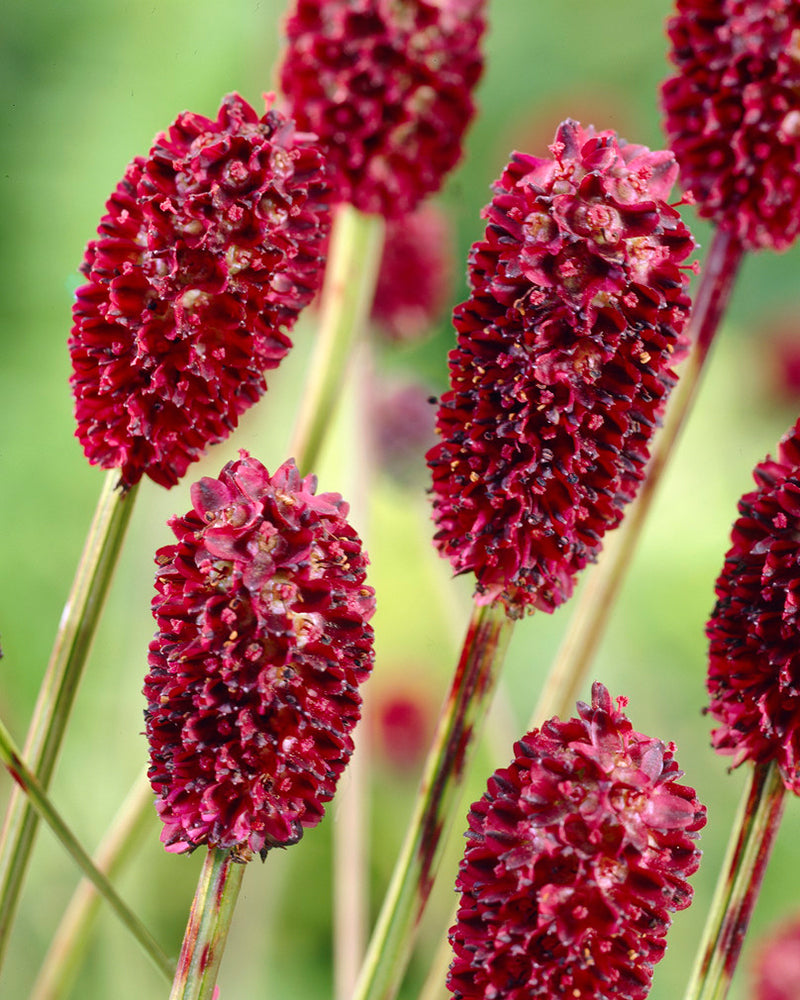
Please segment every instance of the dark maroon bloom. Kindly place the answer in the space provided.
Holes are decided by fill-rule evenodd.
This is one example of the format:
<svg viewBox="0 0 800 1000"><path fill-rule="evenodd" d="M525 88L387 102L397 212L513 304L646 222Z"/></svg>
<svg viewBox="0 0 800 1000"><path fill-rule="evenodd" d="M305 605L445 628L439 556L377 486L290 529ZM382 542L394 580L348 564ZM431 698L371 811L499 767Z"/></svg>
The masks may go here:
<svg viewBox="0 0 800 1000"><path fill-rule="evenodd" d="M302 478L291 460L272 475L243 451L239 460L226 465L218 479L203 478L192 487L193 510L170 522L178 542L159 550L153 613L159 629L150 647L148 675L145 682L147 735L150 746L150 776L163 826L162 839L170 852L191 851L200 844L262 852L299 841L305 827L316 826L353 749L350 734L360 715L359 686L372 669L373 590L364 583L367 560L357 535L346 521L348 506L337 494L314 495L315 477Z"/></svg>
<svg viewBox="0 0 800 1000"><path fill-rule="evenodd" d="M472 91L483 69L479 45L484 27L484 0L294 0L286 24L288 44L280 73L280 84L299 126L318 134L337 173L339 198L364 212L396 217L410 212L422 198L440 187L446 174L460 158L462 138L474 112Z"/></svg>
<svg viewBox="0 0 800 1000"><path fill-rule="evenodd" d="M435 442L434 413L430 388L421 382L383 379L376 378L370 386L369 413L372 442L376 461L382 469L400 482L418 487L423 483L426 476L424 457L426 450Z"/></svg>
<svg viewBox="0 0 800 1000"><path fill-rule="evenodd" d="M651 438L675 379L671 366L685 349L684 327L689 307L684 262L694 245L676 210L665 202L678 170L671 154L624 143L611 131L596 133L569 120L559 127L550 160L514 153L484 214L488 221L484 240L472 246L469 262L470 298L454 310L458 346L450 355L450 390L443 395L436 424L442 441L430 451L437 545L458 573L475 572L480 603L501 599L514 616L529 605L549 611L570 597L576 572L597 556L605 531L615 526L642 479Z"/></svg>
<svg viewBox="0 0 800 1000"><path fill-rule="evenodd" d="M796 915L782 926L774 929L764 937L760 943L753 971L753 989L751 993L753 1000L796 1000L800 995L800 920Z"/></svg>
<svg viewBox="0 0 800 1000"><path fill-rule="evenodd" d="M732 542L716 585L717 601L706 629L710 644L707 685L710 697L710 712L722 725L712 732L713 745L720 753L733 755L734 767L747 760L778 763L786 788L800 795L800 594L800 421L781 440L776 458L768 458L753 471L757 489L744 495L738 503L739 517L732 528Z"/></svg>
<svg viewBox="0 0 800 1000"><path fill-rule="evenodd" d="M674 746L635 732L623 712L624 697L615 709L605 687L593 685L591 706L578 703L579 716L563 723L554 718L516 743L514 761L490 777L487 792L469 811L468 842L456 885L462 894L456 924L449 933L455 953L447 983L456 1000L531 1000L536 997L594 1000L639 1000L647 995L654 966L663 956L671 912L688 907L693 893L686 880L698 868L700 853L694 842L705 823L705 808L698 802L694 790L677 782L682 773L673 756Z"/></svg>
<svg viewBox="0 0 800 1000"><path fill-rule="evenodd" d="M697 200L701 214L735 236L745 249L786 249L800 233L800 6L795 0L677 0L677 14L667 23L672 45L671 57L679 72L664 84L662 92L667 132L681 169L681 180Z"/></svg>
<svg viewBox="0 0 800 1000"><path fill-rule="evenodd" d="M319 285L329 224L329 188L320 151L273 109L261 117L241 98L233 94L224 100L216 121L191 113L180 114L167 133L158 136L147 158L135 158L108 203L95 240L89 243L81 270L89 282L78 290L70 343L78 436L90 462L121 470L123 484L131 486L145 474L164 486L172 487L209 444L223 440L237 424L239 415L266 391L264 372L277 366L292 345L286 333Z"/></svg>
<svg viewBox="0 0 800 1000"><path fill-rule="evenodd" d="M371 318L379 330L391 341L413 341L431 333L449 301L453 282L453 243L447 216L432 203L425 203L413 213L391 221L387 225L381 262L371 314Z"/></svg>

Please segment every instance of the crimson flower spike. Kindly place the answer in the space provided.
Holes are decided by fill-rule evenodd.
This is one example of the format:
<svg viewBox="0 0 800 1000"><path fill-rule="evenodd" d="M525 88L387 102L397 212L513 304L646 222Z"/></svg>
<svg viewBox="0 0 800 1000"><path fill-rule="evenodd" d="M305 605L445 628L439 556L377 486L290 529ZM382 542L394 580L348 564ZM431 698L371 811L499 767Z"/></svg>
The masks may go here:
<svg viewBox="0 0 800 1000"><path fill-rule="evenodd" d="M336 494L315 494L315 477L302 478L291 460L272 474L244 451L238 460L226 465L218 479L205 477L192 487L193 510L169 522L178 540L157 553L158 570L153 611L159 629L150 647L148 675L145 682L147 736L150 747L150 778L163 827L162 838L169 852L190 852L201 844L232 850L237 861L300 840L304 829L318 824L353 749L351 733L360 716L360 686L372 668L374 593L365 583L366 558L357 535L347 521L348 505Z"/></svg>
<svg viewBox="0 0 800 1000"><path fill-rule="evenodd" d="M392 218L407 214L427 195L439 189L447 173L460 159L463 135L474 113L472 92L483 70L479 46L484 29L483 0L295 0L286 21L287 48L280 72L280 86L300 127L318 135L334 169L338 198L365 213Z"/></svg>
<svg viewBox="0 0 800 1000"><path fill-rule="evenodd" d="M283 116L270 108L261 118L239 95L227 96L215 121L190 112L180 115L166 133L159 135L147 157L133 160L109 201L95 240L89 243L81 270L89 282L77 290L70 341L77 433L89 461L105 468L120 468L122 484L129 488L144 475L167 487L174 485L208 445L223 440L236 426L240 415L266 391L264 372L277 366L291 346L288 331L321 282L324 249L330 225L330 189L321 152Z"/></svg>
<svg viewBox="0 0 800 1000"><path fill-rule="evenodd" d="M701 215L738 240L744 250L786 249L800 233L800 75L800 7L795 0L677 0L677 14L668 21L672 61L679 71L662 86L666 132L680 165L682 185L693 193Z"/></svg>
<svg viewBox="0 0 800 1000"><path fill-rule="evenodd" d="M740 813L732 830L726 870L722 871L687 996L691 1000L722 1000L728 991L782 815L786 791L800 794L800 698L798 642L800 595L800 533L800 420L780 441L777 456L758 464L753 472L757 487L738 501L739 516L732 529L731 545L716 585L716 603L706 627L709 644L708 689L711 713L720 725L711 732L715 750L732 758L733 767L751 761L753 768Z"/></svg>
<svg viewBox="0 0 800 1000"><path fill-rule="evenodd" d="M566 997L589 1000L640 1000L648 994L654 967L664 953L672 912L689 906L693 893L686 879L696 871L701 855L694 842L707 817L692 788L677 783L682 774L674 757L674 746L637 733L622 711L627 700L619 697L617 709L604 686L594 683L591 706L578 702L578 717L561 723L556 717L515 744L513 762L490 777L485 795L470 809L468 839L455 888L462 893L457 922L449 934L455 952L447 983L456 1000L526 1000L533 997Z"/></svg>
<svg viewBox="0 0 800 1000"><path fill-rule="evenodd" d="M598 132L567 119L558 129L550 160L515 153L493 191L484 240L472 246L469 263L470 298L454 310L457 345L450 355L450 388L441 399L436 426L442 441L429 452L437 546L458 573L475 573L478 603L502 602L513 618L534 607L550 612L570 596L576 573L597 556L605 531L617 525L642 480L650 442L676 378L671 367L687 348L683 331L689 309L685 262L694 244L676 209L665 202L679 169L672 154L625 143L611 131Z"/></svg>

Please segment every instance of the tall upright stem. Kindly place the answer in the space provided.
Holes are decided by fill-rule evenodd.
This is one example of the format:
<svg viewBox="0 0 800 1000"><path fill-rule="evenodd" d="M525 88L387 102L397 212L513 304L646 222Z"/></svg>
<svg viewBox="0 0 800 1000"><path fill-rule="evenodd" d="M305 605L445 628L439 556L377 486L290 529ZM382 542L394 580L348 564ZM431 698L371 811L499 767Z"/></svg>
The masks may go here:
<svg viewBox="0 0 800 1000"><path fill-rule="evenodd" d="M296 421L290 451L303 475L316 466L318 455L338 397L352 349L364 325L373 301L384 236L384 219L380 216L365 215L347 203L338 206L331 238L331 249L326 270L321 307L321 318L317 346L311 360L309 378L302 395L301 408Z"/></svg>
<svg viewBox="0 0 800 1000"><path fill-rule="evenodd" d="M391 1000L397 993L413 947L415 930L427 902L453 819L454 798L468 771L476 743L477 731L485 717L514 625L499 603L474 608L450 692L442 710L419 790L415 807L354 995L354 1000Z"/></svg>
<svg viewBox="0 0 800 1000"><path fill-rule="evenodd" d="M201 873L193 902L169 1000L211 1000L232 917L246 865L234 859L230 851L209 847Z"/></svg>
<svg viewBox="0 0 800 1000"><path fill-rule="evenodd" d="M694 970L686 994L686 1000L723 1000L727 995L749 922L760 888L785 805L785 788L776 763L755 764L749 785L745 790L739 813L733 827L726 857L709 914Z"/></svg>
<svg viewBox="0 0 800 1000"><path fill-rule="evenodd" d="M49 664L42 682L34 714L23 749L23 756L45 790L48 788L61 746L75 695L102 610L132 511L137 490L136 485L126 492L118 490L119 471L111 471L107 475L67 602L59 626ZM38 815L19 788L15 788L10 800L0 841L0 967L3 960L38 824Z"/></svg>

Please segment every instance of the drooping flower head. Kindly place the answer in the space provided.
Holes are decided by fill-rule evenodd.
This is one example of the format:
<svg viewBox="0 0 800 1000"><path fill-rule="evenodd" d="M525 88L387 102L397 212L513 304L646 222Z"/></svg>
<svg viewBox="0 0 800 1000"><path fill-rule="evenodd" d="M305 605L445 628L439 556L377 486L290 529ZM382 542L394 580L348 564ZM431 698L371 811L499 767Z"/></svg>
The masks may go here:
<svg viewBox="0 0 800 1000"><path fill-rule="evenodd" d="M456 1000L526 1000L561 997L582 1000L639 1000L647 995L654 966L662 957L672 912L689 906L692 891L686 880L698 868L700 853L694 841L705 822L705 810L690 787L682 785L673 746L635 732L622 710L627 701L620 697L616 710L605 687L594 684L591 705L578 703L578 717L562 722L554 718L515 744L513 762L490 777L486 793L469 811L468 842L455 887L462 893L456 923L449 935L455 952L447 983Z"/></svg>
<svg viewBox="0 0 800 1000"><path fill-rule="evenodd" d="M315 494L315 477L302 478L291 460L272 475L243 451L239 460L227 464L218 479L203 478L192 487L193 510L170 521L178 542L159 550L153 613L159 630L150 646L145 718L150 750L149 776L164 827L161 838L170 852L190 851L200 845L262 852L299 841L305 827L316 826L353 749L350 734L360 715L359 686L372 669L374 592L365 583L366 556L356 533L346 520L348 506L338 494Z"/></svg>
<svg viewBox="0 0 800 1000"><path fill-rule="evenodd" d="M435 542L457 573L475 572L479 602L503 601L512 615L530 606L550 611L572 594L575 573L596 557L605 531L616 526L641 481L651 438L675 379L671 366L686 348L683 331L689 308L685 262L694 245L676 210L665 202L678 170L672 155L624 143L611 131L596 133L568 119L558 129L550 160L514 153L484 214L488 221L484 239L473 246L469 257L470 298L454 310L457 345L450 355L450 388L441 399L437 423L441 441L427 455L433 478Z"/></svg>
<svg viewBox="0 0 800 1000"><path fill-rule="evenodd" d="M710 641L707 685L710 698L710 713L722 724L712 732L713 745L721 754L732 755L734 767L748 760L758 763L776 761L787 789L800 795L800 420L780 441L777 456L757 465L753 473L758 488L739 499L739 516L732 529L732 542L715 588L717 600L705 630Z"/></svg>
<svg viewBox="0 0 800 1000"><path fill-rule="evenodd" d="M765 935L760 942L753 969L753 988L751 994L753 1000L796 1000L800 994L800 920L796 914L780 926L773 929Z"/></svg>
<svg viewBox="0 0 800 1000"><path fill-rule="evenodd" d="M130 487L145 474L163 486L172 487L209 444L223 440L237 424L239 415L266 391L264 372L277 366L291 346L288 331L321 282L322 254L330 225L329 188L321 152L274 109L261 117L237 94L224 99L216 120L185 112L155 142L147 157L133 160L109 201L96 238L89 243L81 270L89 282L77 290L70 343L78 437L90 462L121 470L122 483Z"/></svg>
<svg viewBox="0 0 800 1000"><path fill-rule="evenodd" d="M339 200L350 203L363 212L395 217L409 213L423 197L437 190L461 154L462 137L475 111L471 94L483 68L479 45L484 27L484 0L295 0L286 22L287 46L280 72L280 86L300 127L318 134L335 169Z"/></svg>
<svg viewBox="0 0 800 1000"><path fill-rule="evenodd" d="M679 71L662 86L666 132L680 165L682 185L691 190L701 214L735 236L746 250L787 248L800 231L800 6L793 0L677 0L677 13L668 23L672 60Z"/></svg>
<svg viewBox="0 0 800 1000"><path fill-rule="evenodd" d="M447 218L441 209L430 203L425 203L414 212L389 222L386 227L385 238L370 319L387 340L398 342L414 341L431 333L449 301L453 282L452 237Z"/></svg>

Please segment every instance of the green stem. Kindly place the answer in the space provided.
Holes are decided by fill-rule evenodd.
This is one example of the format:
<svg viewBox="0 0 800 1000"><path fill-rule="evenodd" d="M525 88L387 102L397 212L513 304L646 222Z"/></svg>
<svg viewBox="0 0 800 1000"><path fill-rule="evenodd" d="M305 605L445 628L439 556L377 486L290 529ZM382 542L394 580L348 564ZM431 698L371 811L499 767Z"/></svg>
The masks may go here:
<svg viewBox="0 0 800 1000"><path fill-rule="evenodd" d="M415 931L426 904L453 819L454 799L467 773L477 741L477 731L484 720L514 625L499 603L474 608L458 667L440 717L433 744L430 750L413 814L369 948L353 1000L391 1000L397 993L413 947Z"/></svg>
<svg viewBox="0 0 800 1000"><path fill-rule="evenodd" d="M232 917L246 865L232 856L232 851L209 847L201 873L190 914L169 1000L211 1000Z"/></svg>
<svg viewBox="0 0 800 1000"><path fill-rule="evenodd" d="M750 783L745 792L737 819L733 827L726 857L709 914L694 970L686 994L686 1000L723 1000L727 995L748 925L760 888L785 805L785 789L778 767L774 762L754 766Z"/></svg>
<svg viewBox="0 0 800 1000"><path fill-rule="evenodd" d="M384 235L384 221L382 217L363 214L349 205L343 204L338 207L333 228L322 296L320 328L317 344L310 366L310 375L302 396L301 408L296 423L290 450L302 474L306 474L316 466L322 442L332 418L333 410L342 386L346 367L354 345L364 325L373 301Z"/></svg>
<svg viewBox="0 0 800 1000"><path fill-rule="evenodd" d="M39 972L29 1000L58 1000L68 995L90 940L89 930L97 915L102 899L91 880L84 878L79 883L64 914ZM93 860L97 868L110 878L115 878L127 862L154 817L152 808L153 792L144 770L115 817Z"/></svg>
<svg viewBox="0 0 800 1000"><path fill-rule="evenodd" d="M155 939L119 896L107 878L96 866L50 801L41 784L24 762L4 724L0 720L0 758L19 787L24 791L28 800L50 827L87 878L91 880L119 917L141 945L158 970L169 980L173 974L173 965L160 948Z"/></svg>
<svg viewBox="0 0 800 1000"><path fill-rule="evenodd" d="M71 590L59 626L51 656L41 687L23 753L44 789L48 788L63 739L74 698L110 583L134 503L137 487L122 493L116 489L120 473L113 471L107 475ZM38 824L38 816L18 788L11 796L0 841L0 967L3 960Z"/></svg>
<svg viewBox="0 0 800 1000"><path fill-rule="evenodd" d="M622 525L605 541L605 550L579 595L565 639L548 674L531 721L531 727L540 725L551 716L562 717L571 713L596 651L605 632L613 606L629 567L664 471L694 403L711 345L730 297L742 257L742 249L739 243L727 233L716 230L695 299L687 334L692 344L691 352L669 404L663 428L655 440L645 480L636 500L627 512Z"/></svg>

